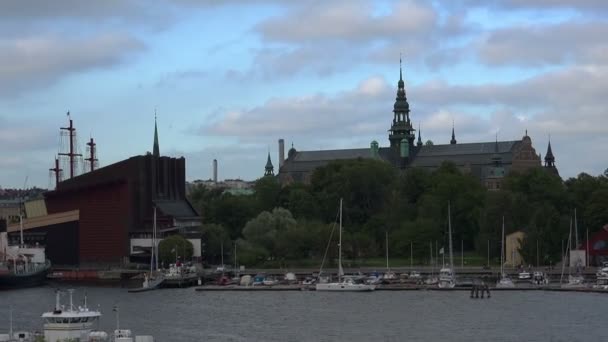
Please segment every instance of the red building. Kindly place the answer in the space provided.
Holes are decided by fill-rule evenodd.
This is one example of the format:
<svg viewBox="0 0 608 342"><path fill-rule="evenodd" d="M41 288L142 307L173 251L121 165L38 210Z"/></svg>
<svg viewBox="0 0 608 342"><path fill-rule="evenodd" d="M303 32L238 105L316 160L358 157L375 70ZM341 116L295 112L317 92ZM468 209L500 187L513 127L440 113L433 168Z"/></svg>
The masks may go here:
<svg viewBox="0 0 608 342"><path fill-rule="evenodd" d="M159 229L172 230L200 225L200 216L185 197L185 158L160 157L157 133L155 128L154 152L143 156L136 156L96 170L59 182L55 190L44 194L47 215L40 217L30 217L25 223L25 240L45 244L48 256L54 264L86 265L122 263L134 255L133 240L141 241L151 236L153 221L153 210L157 207L157 225ZM9 238L13 239L17 237L18 227L9 227ZM62 213L73 213L67 221ZM65 219L58 221L58 216Z"/></svg>

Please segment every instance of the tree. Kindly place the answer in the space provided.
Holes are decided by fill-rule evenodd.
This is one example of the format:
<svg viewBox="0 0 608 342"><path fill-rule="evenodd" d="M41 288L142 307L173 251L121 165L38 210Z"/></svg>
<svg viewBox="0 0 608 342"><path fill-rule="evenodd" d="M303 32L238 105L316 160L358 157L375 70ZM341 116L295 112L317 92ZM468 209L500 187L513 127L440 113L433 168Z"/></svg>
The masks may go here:
<svg viewBox="0 0 608 342"><path fill-rule="evenodd" d="M265 211L261 213L255 218L247 222L243 231L243 238L254 247L259 248L267 253L271 259L275 258L277 255L277 245L278 235L283 232L293 228L297 223L288 210L281 208L276 208L269 212Z"/></svg>
<svg viewBox="0 0 608 342"><path fill-rule="evenodd" d="M255 199L257 202L257 211L269 211L278 206L279 195L281 191L281 187L276 177L262 177L256 181L254 187L255 195Z"/></svg>
<svg viewBox="0 0 608 342"><path fill-rule="evenodd" d="M205 242L204 256L207 263L220 264L222 259L222 248L223 250L224 256L234 252L232 250L232 241L229 232L222 225L216 224L206 224L202 226L203 238Z"/></svg>
<svg viewBox="0 0 608 342"><path fill-rule="evenodd" d="M160 241L158 248L159 250L159 260L165 263L174 263L176 260L176 256L183 260L187 260L192 258L193 252L193 248L192 243L180 235L172 235Z"/></svg>

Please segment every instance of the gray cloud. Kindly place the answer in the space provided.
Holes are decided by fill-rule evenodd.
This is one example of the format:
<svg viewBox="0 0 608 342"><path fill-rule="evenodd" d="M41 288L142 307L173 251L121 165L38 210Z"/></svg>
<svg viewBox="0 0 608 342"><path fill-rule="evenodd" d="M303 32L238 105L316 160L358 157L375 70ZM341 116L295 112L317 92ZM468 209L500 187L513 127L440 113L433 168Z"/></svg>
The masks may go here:
<svg viewBox="0 0 608 342"><path fill-rule="evenodd" d="M567 62L590 63L606 63L606 57L608 53L608 44L605 38L608 34L608 21L594 21L592 22L567 22L554 25L550 25L519 27L512 27L491 32L485 40L479 45L479 54L482 61L491 65L508 65L538 66L549 64L559 64Z"/></svg>
<svg viewBox="0 0 608 342"><path fill-rule="evenodd" d="M273 42L297 43L314 41L343 40L359 42L363 41L393 39L400 36L416 35L425 34L434 27L436 20L436 14L433 8L411 1L399 2L388 15L374 16L372 5L365 1L350 1L317 2L303 6L298 6L285 16L270 18L257 25L256 30L262 34L263 39Z"/></svg>
<svg viewBox="0 0 608 342"><path fill-rule="evenodd" d="M126 56L144 49L144 44L136 38L126 35L115 33L75 39L66 39L55 36L35 37L5 41L0 41L0 48L3 52L0 56L0 96L11 96L21 91L48 85L54 83L67 74L103 67L113 66L123 61Z"/></svg>
<svg viewBox="0 0 608 342"><path fill-rule="evenodd" d="M370 134L385 124L377 125L376 119L381 119L385 123L390 123L390 116L381 116L377 114L381 104L386 104L391 98L389 87L383 79L376 77L372 77L360 83L355 89L332 96L321 93L307 96L271 99L261 106L249 109L225 111L216 121L202 127L200 133L204 135L237 136L242 139L257 141L263 141L270 136L308 137L313 136L317 137L339 131L341 136L353 134ZM390 113L390 105L384 109Z"/></svg>

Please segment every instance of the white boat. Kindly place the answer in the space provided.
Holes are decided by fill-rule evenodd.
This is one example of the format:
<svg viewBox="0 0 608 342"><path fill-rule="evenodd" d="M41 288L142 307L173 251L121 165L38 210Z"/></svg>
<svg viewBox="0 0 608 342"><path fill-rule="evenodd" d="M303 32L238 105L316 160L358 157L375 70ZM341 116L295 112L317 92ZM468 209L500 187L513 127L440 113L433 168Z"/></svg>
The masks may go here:
<svg viewBox="0 0 608 342"><path fill-rule="evenodd" d="M518 273L518 279L521 280L527 281L532 279L532 274L530 272L523 270L525 271L521 271L523 272Z"/></svg>
<svg viewBox="0 0 608 342"><path fill-rule="evenodd" d="M581 273L579 267L577 266L575 275L571 274L571 268L569 264L568 267L568 282L561 284L561 288L582 288L587 286L584 282L584 278ZM569 255L571 255L572 245L572 219L570 225L569 237L567 246L566 251L570 251ZM570 265L570 257L566 257L568 258L563 258L562 265L562 275L560 280L560 284L563 277L564 270L565 264L566 259Z"/></svg>
<svg viewBox="0 0 608 342"><path fill-rule="evenodd" d="M344 273L341 261L342 259L342 199L340 199L339 226L339 240L338 277L338 282L318 283L314 286L317 291L353 291L357 292L364 291L374 291L377 285L369 284L356 283L353 278L344 277ZM319 273L321 274L322 269Z"/></svg>
<svg viewBox="0 0 608 342"><path fill-rule="evenodd" d="M543 272L539 271L535 271L533 274L532 279L532 283L536 285L545 285L549 284L549 279L547 275Z"/></svg>
<svg viewBox="0 0 608 342"><path fill-rule="evenodd" d="M445 266L440 270L439 275L438 288L454 288L456 285L455 274L453 264L453 257L452 238L451 215L451 207L449 202L448 205L448 226L449 248L449 265Z"/></svg>
<svg viewBox="0 0 608 342"><path fill-rule="evenodd" d="M41 315L43 322L43 333L17 332L12 332L12 312L11 318L9 334L0 334L0 342L35 342L39 341L50 342L80 341L85 342L154 342L153 336L132 336L131 330L118 328L119 323L118 308L115 307L117 327L112 337L104 331L94 330L99 324L102 313L97 310L92 310L87 307L86 294L83 306L75 306L73 303L73 290L68 290L69 296L69 306L61 305L61 292L57 290L55 307L52 311L46 312Z"/></svg>
<svg viewBox="0 0 608 342"><path fill-rule="evenodd" d="M144 280L140 288L129 289L128 292L143 292L153 290L159 288L165 280L164 274L159 271L158 262L159 257L157 236L156 217L156 207L154 207L153 229L152 236L151 252L150 267L150 272L144 275Z"/></svg>
<svg viewBox="0 0 608 342"><path fill-rule="evenodd" d="M503 218L502 226L501 245L501 273L500 278L497 282L496 287L499 288L513 288L516 286L515 285L508 275L504 272L504 262L505 264L504 256L505 252L504 248L505 238L505 234L504 215Z"/></svg>
<svg viewBox="0 0 608 342"><path fill-rule="evenodd" d="M267 277L262 281L262 285L269 286L277 285L279 282L279 281L272 277Z"/></svg>
<svg viewBox="0 0 608 342"><path fill-rule="evenodd" d="M386 258L386 272L382 275L381 280L384 282L390 283L390 282L398 280L398 278L395 272L392 272L389 266L389 253L388 236L388 232L385 232L385 236ZM376 282L369 282L373 284L378 283Z"/></svg>

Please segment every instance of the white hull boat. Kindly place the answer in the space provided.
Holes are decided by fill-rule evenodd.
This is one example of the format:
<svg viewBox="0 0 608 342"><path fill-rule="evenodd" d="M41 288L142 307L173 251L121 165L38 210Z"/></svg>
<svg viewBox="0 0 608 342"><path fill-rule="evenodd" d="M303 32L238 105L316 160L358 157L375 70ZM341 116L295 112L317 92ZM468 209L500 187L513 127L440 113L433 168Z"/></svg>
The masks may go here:
<svg viewBox="0 0 608 342"><path fill-rule="evenodd" d="M338 292L338 291L361 292L374 291L377 285L369 284L364 284L358 283L351 277L344 278L344 273L341 262L342 258L342 199L340 199L339 226L339 241L338 248L339 246L338 263L338 282L326 282L328 283L321 282L316 284L315 287L316 291L333 291ZM318 273L321 274L321 271Z"/></svg>

